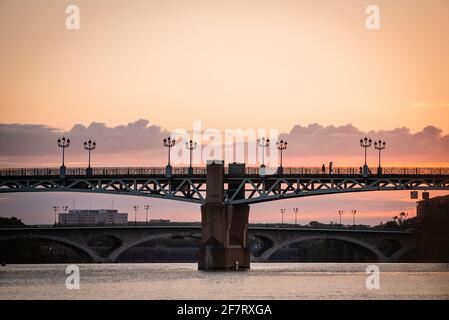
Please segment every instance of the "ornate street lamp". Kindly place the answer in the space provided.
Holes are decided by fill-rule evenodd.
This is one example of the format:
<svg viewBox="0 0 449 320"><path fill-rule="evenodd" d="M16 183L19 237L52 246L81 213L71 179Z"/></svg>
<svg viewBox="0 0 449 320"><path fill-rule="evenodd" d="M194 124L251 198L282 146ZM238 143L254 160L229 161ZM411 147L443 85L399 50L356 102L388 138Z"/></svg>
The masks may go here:
<svg viewBox="0 0 449 320"><path fill-rule="evenodd" d="M137 212L139 208L139 206L138 205L134 205L133 208L135 212L135 225L137 225Z"/></svg>
<svg viewBox="0 0 449 320"><path fill-rule="evenodd" d="M91 167L91 153L96 147L96 142L94 141L89 140L84 142L84 147L88 152L88 167L86 170L86 174L88 175L92 175L93 171Z"/></svg>
<svg viewBox="0 0 449 320"><path fill-rule="evenodd" d="M297 215L299 211L299 208L293 208L293 210L295 214L295 228L297 225Z"/></svg>
<svg viewBox="0 0 449 320"><path fill-rule="evenodd" d="M189 164L188 173L189 175L193 175L192 157L192 151L197 148L197 143L191 140L187 141L186 140L185 145L186 149L189 150Z"/></svg>
<svg viewBox="0 0 449 320"><path fill-rule="evenodd" d="M357 210L351 210L351 212L353 215L353 228L355 228L355 216L357 212Z"/></svg>
<svg viewBox="0 0 449 320"><path fill-rule="evenodd" d="M386 142L381 140L377 140L379 141L375 141L374 144L375 149L378 150L379 158L378 170L378 175L382 175L381 158L381 151L385 149L386 147Z"/></svg>
<svg viewBox="0 0 449 320"><path fill-rule="evenodd" d="M170 162L171 148L175 145L176 141L169 136L168 138L164 138L163 140L163 144L165 148L166 146L168 150L168 163L166 167L166 174L169 178L170 175L171 177L172 169Z"/></svg>
<svg viewBox="0 0 449 320"><path fill-rule="evenodd" d="M264 168L265 166L264 162L265 152L265 148L269 146L270 140L267 138L267 139L264 137L258 139L258 144L261 148L262 146L262 159L261 168Z"/></svg>
<svg viewBox="0 0 449 320"><path fill-rule="evenodd" d="M341 217L343 213L343 211L341 210L338 211L339 217L339 221L340 221L339 225L340 223L340 229L342 229L342 226Z"/></svg>
<svg viewBox="0 0 449 320"><path fill-rule="evenodd" d="M146 224L148 224L148 211L150 207L150 205L146 204L145 206L144 204L144 208L146 212Z"/></svg>
<svg viewBox="0 0 449 320"><path fill-rule="evenodd" d="M57 223L57 212L59 208L59 206L53 206L55 220L54 218L54 224L56 227Z"/></svg>
<svg viewBox="0 0 449 320"><path fill-rule="evenodd" d="M283 159L283 151L287 149L287 141L281 140L280 141L276 143L278 150L280 150L280 167L278 169L278 174L282 174L283 172L283 167L282 163Z"/></svg>
<svg viewBox="0 0 449 320"><path fill-rule="evenodd" d="M63 178L65 175L66 170L65 163L65 149L69 147L70 145L70 139L68 138L63 137L57 140L58 146L59 147L62 149L62 164L60 168L60 174Z"/></svg>
<svg viewBox="0 0 449 320"><path fill-rule="evenodd" d="M284 214L286 210L287 209L281 208L280 210L282 219L281 222L281 226L285 225L284 224Z"/></svg>
<svg viewBox="0 0 449 320"><path fill-rule="evenodd" d="M367 150L372 144L372 140L366 137L362 139L360 139L360 144L364 149L364 156L365 160L362 173L364 177L367 177L369 173L369 170L367 164Z"/></svg>

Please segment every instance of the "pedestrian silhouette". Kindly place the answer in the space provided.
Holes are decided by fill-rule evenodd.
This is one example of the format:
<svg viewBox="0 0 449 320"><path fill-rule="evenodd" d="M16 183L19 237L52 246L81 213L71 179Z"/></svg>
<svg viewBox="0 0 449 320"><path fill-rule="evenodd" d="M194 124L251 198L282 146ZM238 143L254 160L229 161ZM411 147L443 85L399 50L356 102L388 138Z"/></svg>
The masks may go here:
<svg viewBox="0 0 449 320"><path fill-rule="evenodd" d="M326 168L324 164L322 166L322 174L325 174Z"/></svg>
<svg viewBox="0 0 449 320"><path fill-rule="evenodd" d="M329 164L329 173L332 174L333 172L333 164L332 160Z"/></svg>

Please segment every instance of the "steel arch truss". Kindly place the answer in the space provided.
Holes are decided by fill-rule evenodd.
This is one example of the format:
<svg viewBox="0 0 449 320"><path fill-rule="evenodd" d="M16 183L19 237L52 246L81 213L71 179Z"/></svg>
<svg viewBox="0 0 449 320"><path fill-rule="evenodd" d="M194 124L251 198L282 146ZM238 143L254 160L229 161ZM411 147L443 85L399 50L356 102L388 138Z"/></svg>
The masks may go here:
<svg viewBox="0 0 449 320"><path fill-rule="evenodd" d="M0 181L0 193L17 192L53 192L57 191L74 192L85 192L128 195L151 197L199 203L204 203L206 189L205 178L201 179L192 177L178 177L174 178L158 177L120 177L114 178L108 177L100 178L96 177L88 178L84 177L63 179L52 177L47 179L42 177L36 178L28 178L6 180Z"/></svg>
<svg viewBox="0 0 449 320"><path fill-rule="evenodd" d="M224 183L225 195L224 202L230 204L249 204L297 197L352 192L391 190L449 190L449 175L410 175L392 174L365 178L359 175L292 175L261 177L257 175L249 175L237 177L225 175ZM74 176L63 178L54 175L46 176L33 176L1 177L0 182L0 193L19 192L45 192L54 191L77 192L87 192L108 194L142 196L165 199L191 202L201 204L205 202L206 194L206 174L190 175L178 175L168 178L164 175L128 175Z"/></svg>
<svg viewBox="0 0 449 320"><path fill-rule="evenodd" d="M248 204L298 197L339 193L370 191L405 190L449 190L449 176L418 176L386 176L365 178L358 176L339 176L326 175L327 176L293 177L268 177L264 178L256 177L252 177L237 179L227 179L228 184L238 186L237 188L228 189L226 193L225 202L231 204Z"/></svg>

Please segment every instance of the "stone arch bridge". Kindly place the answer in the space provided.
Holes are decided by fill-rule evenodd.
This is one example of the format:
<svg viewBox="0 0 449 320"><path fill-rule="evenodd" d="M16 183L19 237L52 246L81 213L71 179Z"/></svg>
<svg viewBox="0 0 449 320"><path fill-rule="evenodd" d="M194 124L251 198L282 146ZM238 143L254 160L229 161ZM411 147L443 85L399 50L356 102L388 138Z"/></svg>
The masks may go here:
<svg viewBox="0 0 449 320"><path fill-rule="evenodd" d="M117 262L120 256L128 250L150 240L163 239L169 240L173 238L190 238L201 239L201 227L197 225L184 226L178 225L169 225L165 226L129 226L55 227L40 227L8 228L0 229L0 246L4 241L37 239L53 241L70 248L89 257L90 262L99 263L110 263ZM248 245L251 249L251 262L263 262L270 261L271 257L280 250L294 244L306 241L326 239L346 242L365 249L379 262L389 262L398 261L404 254L417 247L416 235L412 232L400 231L354 230L296 228L250 227L248 237L250 243ZM116 245L105 255L97 252L91 244L92 239L102 238L106 237L114 240ZM394 244L395 250L389 253L382 251L381 243L386 241Z"/></svg>

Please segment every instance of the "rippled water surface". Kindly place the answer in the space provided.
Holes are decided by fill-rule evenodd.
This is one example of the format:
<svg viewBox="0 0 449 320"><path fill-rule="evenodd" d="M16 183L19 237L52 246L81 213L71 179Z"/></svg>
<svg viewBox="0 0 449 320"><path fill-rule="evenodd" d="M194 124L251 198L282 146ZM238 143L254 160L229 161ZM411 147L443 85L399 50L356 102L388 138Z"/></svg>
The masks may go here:
<svg viewBox="0 0 449 320"><path fill-rule="evenodd" d="M252 270L233 272L206 272L197 270L197 265L192 263L171 264L80 264L80 290L70 290L66 288L66 265L11 265L0 267L0 299L449 299L449 264L377 264L380 269L380 290L368 290L365 285L367 275L365 271L368 264L352 263L252 263Z"/></svg>

